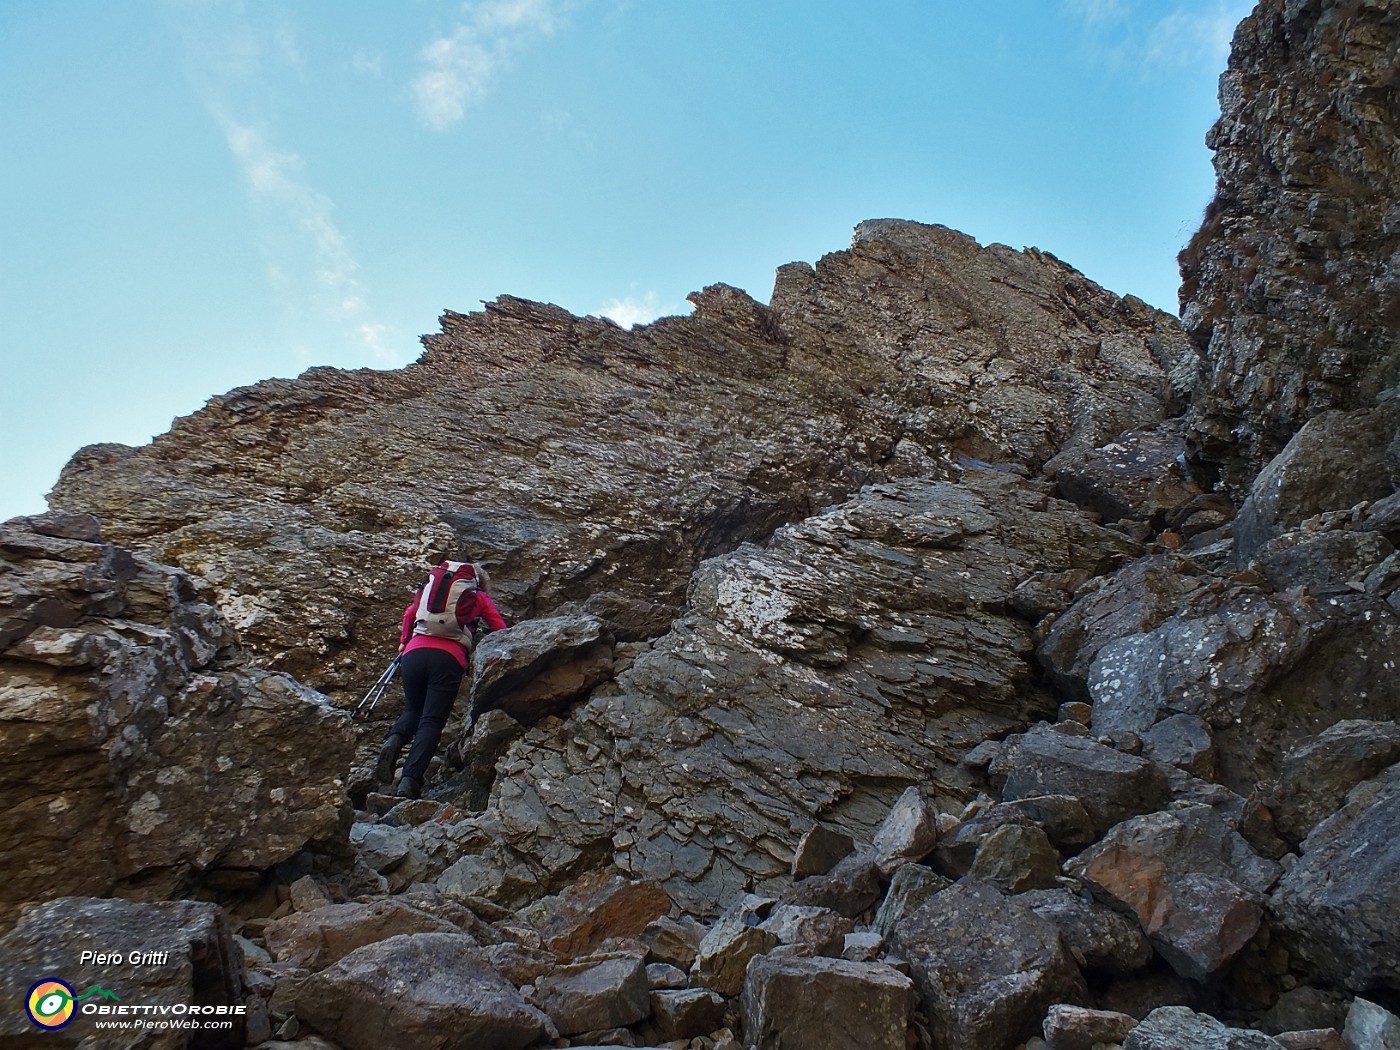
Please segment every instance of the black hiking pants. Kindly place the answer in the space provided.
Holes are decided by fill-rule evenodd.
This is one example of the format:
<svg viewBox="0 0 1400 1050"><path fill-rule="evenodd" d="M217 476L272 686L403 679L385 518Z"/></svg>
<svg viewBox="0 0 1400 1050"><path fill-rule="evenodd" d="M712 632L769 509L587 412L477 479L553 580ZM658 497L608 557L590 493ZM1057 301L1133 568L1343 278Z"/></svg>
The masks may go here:
<svg viewBox="0 0 1400 1050"><path fill-rule="evenodd" d="M405 697L405 710L389 731L407 741L412 740L400 777L412 780L421 786L428 766L437 749L446 722L451 712L464 675L464 669L451 654L439 649L424 648L411 650L403 655L400 666Z"/></svg>

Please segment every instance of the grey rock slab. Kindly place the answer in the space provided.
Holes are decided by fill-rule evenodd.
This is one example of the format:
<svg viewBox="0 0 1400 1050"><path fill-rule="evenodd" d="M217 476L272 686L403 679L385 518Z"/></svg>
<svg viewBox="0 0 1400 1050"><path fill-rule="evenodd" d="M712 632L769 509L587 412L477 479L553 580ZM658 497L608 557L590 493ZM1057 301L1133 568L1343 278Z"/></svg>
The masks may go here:
<svg viewBox="0 0 1400 1050"><path fill-rule="evenodd" d="M1394 550L1393 545L1377 533L1333 530L1316 534L1303 530L1286 533L1271 540L1257 554L1256 566L1277 591L1304 586L1313 594L1326 594L1355 589L1359 583L1364 590L1364 581Z"/></svg>
<svg viewBox="0 0 1400 1050"><path fill-rule="evenodd" d="M687 972L675 966L665 963L650 963L645 966L649 986L653 991L663 989L683 989L689 986L689 978Z"/></svg>
<svg viewBox="0 0 1400 1050"><path fill-rule="evenodd" d="M1145 736L1156 723L1176 714L1194 714L1210 726L1214 746L1213 779L1245 798L1278 776L1281 757L1328 726L1345 719L1390 719L1400 701L1400 676L1389 672L1400 665L1400 617L1374 596L1354 592L1317 598L1295 592L1270 594L1242 578L1229 584L1220 583L1156 628L1103 643L1093 661L1090 677L1095 732L1111 735L1125 731Z"/></svg>
<svg viewBox="0 0 1400 1050"><path fill-rule="evenodd" d="M1019 897L1005 897L988 884L966 878L929 898L897 924L890 942L891 950L909 962L923 1008L948 1045L973 1050L1004 1050L1036 1034L1050 1005L1085 1001L1087 992L1081 975L1054 925L1041 917Z"/></svg>
<svg viewBox="0 0 1400 1050"><path fill-rule="evenodd" d="M904 863L921 861L932 851L937 841L937 811L924 800L918 788L911 786L902 793L876 832L872 844L873 856L882 873L887 876Z"/></svg>
<svg viewBox="0 0 1400 1050"><path fill-rule="evenodd" d="M1187 1007L1165 1006L1153 1011L1128 1035L1123 1044L1123 1050L1279 1050L1280 1043L1263 1033L1251 1030L1228 1027L1209 1015L1199 1014Z"/></svg>
<svg viewBox="0 0 1400 1050"><path fill-rule="evenodd" d="M1089 974L1121 976L1144 970L1153 959L1152 946L1136 921L1090 898L1062 889L1029 891L1019 898L1031 906L1035 912L1055 925L1077 963Z"/></svg>
<svg viewBox="0 0 1400 1050"><path fill-rule="evenodd" d="M1273 1037L1286 1050L1348 1050L1341 1033L1334 1028L1316 1028L1279 1033Z"/></svg>
<svg viewBox="0 0 1400 1050"><path fill-rule="evenodd" d="M650 958L660 963L669 964L687 972L693 966L700 945L705 935L705 928L688 916L677 920L664 915L651 923L642 932L639 939L647 946Z"/></svg>
<svg viewBox="0 0 1400 1050"><path fill-rule="evenodd" d="M651 992L651 1021L663 1041L686 1039L708 1035L723 1026L727 1008L726 999L711 990L697 989L660 990Z"/></svg>
<svg viewBox="0 0 1400 1050"><path fill-rule="evenodd" d="M770 914L758 927L776 936L781 944L797 944L809 946L816 955L839 956L846 936L854 931L853 921L829 909L815 907L784 904L776 906Z"/></svg>
<svg viewBox="0 0 1400 1050"><path fill-rule="evenodd" d="M691 969L692 979L724 996L735 996L743 989L744 975L751 959L776 947L781 942L775 934L744 923L738 919L723 917L712 926L699 945L696 960Z"/></svg>
<svg viewBox="0 0 1400 1050"><path fill-rule="evenodd" d="M1126 636L1147 632L1176 615L1190 596L1207 586L1210 580L1197 564L1178 555L1164 554L1133 560L1112 577L1098 579L1052 624L1036 654L1054 685L1080 702L1089 700L1088 682L1091 665L1102 645Z"/></svg>
<svg viewBox="0 0 1400 1050"><path fill-rule="evenodd" d="M304 912L297 912L269 924L264 934L268 950L278 962L313 970L320 970L359 948L400 934L446 933L466 936L456 924L417 908L404 900L390 898L367 903L330 904Z"/></svg>
<svg viewBox="0 0 1400 1050"><path fill-rule="evenodd" d="M1343 1037L1347 1050L1400 1050L1400 1017L1362 997L1356 997L1348 1011Z"/></svg>
<svg viewBox="0 0 1400 1050"><path fill-rule="evenodd" d="M825 875L810 876L801 880L783 895L783 901L791 904L827 908L849 918L856 918L880 900L883 890L879 866L866 854L853 854L841 860L832 871Z"/></svg>
<svg viewBox="0 0 1400 1050"><path fill-rule="evenodd" d="M536 1042L546 1031L546 1016L530 1004L488 961L472 939L460 934L433 933L396 936L358 949L307 980L297 1000L297 1017L347 1050L410 1050L429 1045L448 1050L519 1050Z"/></svg>
<svg viewBox="0 0 1400 1050"><path fill-rule="evenodd" d="M1051 888L1056 885L1062 859L1041 828L1007 824L997 828L986 836L979 846L969 873L972 877L989 882L1010 893L1019 893L1027 890Z"/></svg>
<svg viewBox="0 0 1400 1050"><path fill-rule="evenodd" d="M815 824L801 837L794 855L791 872L794 879L827 873L855 848L854 840L850 835L831 828L823 824Z"/></svg>
<svg viewBox="0 0 1400 1050"><path fill-rule="evenodd" d="M1237 565L1244 566L1263 553L1268 542L1322 512L1346 510L1363 501L1377 500L1391 495L1395 487L1383 466L1386 445L1400 429L1400 402L1392 402L1378 407L1350 412L1323 412L1309 420L1255 478L1235 523Z"/></svg>
<svg viewBox="0 0 1400 1050"><path fill-rule="evenodd" d="M1068 1004L1056 1004L1048 1010L1043 1026L1044 1038L1057 1050L1092 1050L1098 1044L1119 1044L1138 1023L1137 1019L1126 1014L1113 1011L1096 1010Z"/></svg>
<svg viewBox="0 0 1400 1050"><path fill-rule="evenodd" d="M1046 474L1054 479L1058 493L1067 499L1093 510L1107 522L1123 519L1152 524L1157 532L1168 524L1169 517L1203 493L1186 466L1187 451L1179 421L1147 431L1134 431L1116 437L1112 442L1094 449L1073 449L1060 453L1046 465Z"/></svg>
<svg viewBox="0 0 1400 1050"><path fill-rule="evenodd" d="M583 962L560 968L539 978L536 984L535 1001L551 1017L561 1034L566 1036L633 1024L646 1018L650 1011L650 988L643 960L633 957L606 959L596 964Z"/></svg>
<svg viewBox="0 0 1400 1050"><path fill-rule="evenodd" d="M594 615L548 617L519 623L504 631L494 632L483 638L473 653L474 672L469 699L469 711L476 717L497 709L522 724L530 724L562 710L612 675L614 637L604 622Z"/></svg>
<svg viewBox="0 0 1400 1050"><path fill-rule="evenodd" d="M1343 720L1290 751L1283 760L1280 776L1272 794L1271 808L1279 831L1294 844L1301 842L1319 823L1342 807L1349 791L1361 782L1375 775L1400 759L1400 725L1393 721Z"/></svg>
<svg viewBox="0 0 1400 1050"><path fill-rule="evenodd" d="M1209 724L1196 715L1182 713L1168 716L1152 724L1142 735L1144 756L1165 765L1175 766L1201 778L1211 779L1214 773L1216 757L1214 741Z"/></svg>
<svg viewBox="0 0 1400 1050"><path fill-rule="evenodd" d="M926 899L952 885L950 880L921 864L907 864L896 871L873 921L873 929L883 937L888 938L902 918L919 907Z"/></svg>
<svg viewBox="0 0 1400 1050"><path fill-rule="evenodd" d="M845 1050L856 1045L869 1050L904 1050L914 997L912 980L888 965L823 958L761 958L751 964L745 981L741 1005L746 1041L758 1050L779 1050L797 1046L808 1050Z"/></svg>

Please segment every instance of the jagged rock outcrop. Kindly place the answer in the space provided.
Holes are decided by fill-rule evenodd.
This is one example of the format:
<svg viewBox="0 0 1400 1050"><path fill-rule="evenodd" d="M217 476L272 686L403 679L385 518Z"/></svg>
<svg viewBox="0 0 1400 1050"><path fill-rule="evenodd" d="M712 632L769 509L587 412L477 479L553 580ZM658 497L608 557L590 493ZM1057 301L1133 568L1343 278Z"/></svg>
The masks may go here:
<svg viewBox="0 0 1400 1050"><path fill-rule="evenodd" d="M95 445L75 455L50 498L54 507L95 512L113 540L208 579L245 645L267 665L324 689L363 690L391 654L403 588L416 584L430 553L459 543L490 564L506 614L527 619L562 611L595 613L623 640L657 635L679 611L691 573L702 559L769 532L884 476L926 473L952 454L1036 466L1066 446L1100 444L1124 430L1158 423L1170 398L1162 367L1187 351L1175 321L1131 298L1119 300L1046 253L987 247L946 228L882 220L859 226L852 249L781 270L771 308L722 285L694 295L695 313L624 332L611 322L505 296L475 315L447 313L419 362L396 372L311 370L298 379L268 381L218 397L144 448Z"/></svg>
<svg viewBox="0 0 1400 1050"><path fill-rule="evenodd" d="M333 840L349 823L344 781L352 747L348 719L323 697L287 677L251 667L238 648L230 625L191 576L102 542L95 519L54 513L0 525L0 852L6 877L0 887L0 925L7 925L17 905L63 894L121 895L144 901L169 897L215 878L236 884L290 857L315 839Z"/></svg>
<svg viewBox="0 0 1400 1050"><path fill-rule="evenodd" d="M1380 391L1400 380L1400 195L1400 11L1388 0L1264 0L1236 31L1230 63L1220 82L1221 116L1206 139L1215 153L1217 188L1201 229L1181 255L1183 323L1201 354L1199 389L1191 417L1207 458L1225 463L1228 482L1238 491L1305 421L1322 410L1368 408Z"/></svg>

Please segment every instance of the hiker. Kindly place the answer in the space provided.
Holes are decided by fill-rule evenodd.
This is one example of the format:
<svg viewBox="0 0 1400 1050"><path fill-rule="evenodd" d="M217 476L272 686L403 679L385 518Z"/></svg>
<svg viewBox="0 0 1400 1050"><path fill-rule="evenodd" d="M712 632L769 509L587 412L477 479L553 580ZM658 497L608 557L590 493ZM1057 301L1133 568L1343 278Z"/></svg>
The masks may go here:
<svg viewBox="0 0 1400 1050"><path fill-rule="evenodd" d="M404 612L399 648L405 707L385 741L376 766L376 777L381 787L392 780L401 750L411 743L395 792L399 797L419 799L426 770L435 752L464 676L470 664L472 646L479 630L502 630L507 626L488 593L489 577L483 567L464 560L445 559L431 571Z"/></svg>

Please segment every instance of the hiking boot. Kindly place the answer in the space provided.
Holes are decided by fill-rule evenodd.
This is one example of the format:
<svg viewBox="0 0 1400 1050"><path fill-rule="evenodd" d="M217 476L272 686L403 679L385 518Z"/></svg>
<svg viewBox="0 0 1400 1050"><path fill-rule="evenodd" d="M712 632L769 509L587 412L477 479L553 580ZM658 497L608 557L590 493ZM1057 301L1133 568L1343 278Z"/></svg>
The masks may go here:
<svg viewBox="0 0 1400 1050"><path fill-rule="evenodd" d="M390 734L384 744L377 761L374 773L377 787L393 783L399 756L406 742L399 734Z"/></svg>
<svg viewBox="0 0 1400 1050"><path fill-rule="evenodd" d="M419 782L407 777L400 778L395 794L398 797L408 799L419 799L421 796L421 786Z"/></svg>

